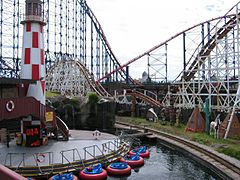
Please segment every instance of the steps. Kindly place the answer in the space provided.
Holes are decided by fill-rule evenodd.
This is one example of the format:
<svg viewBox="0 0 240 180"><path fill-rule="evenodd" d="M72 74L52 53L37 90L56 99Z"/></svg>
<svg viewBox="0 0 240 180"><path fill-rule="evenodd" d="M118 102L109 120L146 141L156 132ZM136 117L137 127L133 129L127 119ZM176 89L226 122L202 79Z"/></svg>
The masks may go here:
<svg viewBox="0 0 240 180"><path fill-rule="evenodd" d="M57 132L57 139L60 140L68 141L69 139L69 129L67 125L65 124L63 120L62 120L57 116L56 116Z"/></svg>

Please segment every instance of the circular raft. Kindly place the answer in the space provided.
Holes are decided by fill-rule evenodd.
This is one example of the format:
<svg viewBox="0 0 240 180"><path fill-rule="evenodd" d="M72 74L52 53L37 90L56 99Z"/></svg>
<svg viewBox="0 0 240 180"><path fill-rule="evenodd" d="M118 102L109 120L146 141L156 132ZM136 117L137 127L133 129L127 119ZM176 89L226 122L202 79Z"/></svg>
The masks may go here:
<svg viewBox="0 0 240 180"><path fill-rule="evenodd" d="M51 180L78 180L78 177L72 174L73 173L70 173L66 174L59 174L55 175L48 179Z"/></svg>
<svg viewBox="0 0 240 180"><path fill-rule="evenodd" d="M138 155L128 155L120 159L121 162L127 162L128 164L131 168L143 166L144 164L144 159L137 154Z"/></svg>
<svg viewBox="0 0 240 180"><path fill-rule="evenodd" d="M150 156L150 151L145 147L147 146L141 146L143 147L136 148L130 151L129 154L132 155L136 155L136 153L139 153L140 156L144 158L149 158Z"/></svg>
<svg viewBox="0 0 240 180"><path fill-rule="evenodd" d="M86 180L103 180L107 178L107 171L103 169L102 168L101 164L98 164L98 165L91 167L86 168L81 171L80 171L79 175L81 179Z"/></svg>
<svg viewBox="0 0 240 180"><path fill-rule="evenodd" d="M123 176L131 174L131 168L128 164L127 162L114 162L116 163L111 163L106 169L108 173L109 174L117 176Z"/></svg>

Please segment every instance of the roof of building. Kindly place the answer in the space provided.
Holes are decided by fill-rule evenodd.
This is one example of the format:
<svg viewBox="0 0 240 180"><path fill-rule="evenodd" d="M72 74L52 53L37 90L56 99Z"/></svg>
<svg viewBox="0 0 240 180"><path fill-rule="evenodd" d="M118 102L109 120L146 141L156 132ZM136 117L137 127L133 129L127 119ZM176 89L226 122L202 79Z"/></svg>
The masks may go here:
<svg viewBox="0 0 240 180"><path fill-rule="evenodd" d="M6 84L7 85L11 85L9 84L13 85L16 84L14 85L19 84L36 84L36 81L35 80L25 79L11 78L0 77L0 85Z"/></svg>

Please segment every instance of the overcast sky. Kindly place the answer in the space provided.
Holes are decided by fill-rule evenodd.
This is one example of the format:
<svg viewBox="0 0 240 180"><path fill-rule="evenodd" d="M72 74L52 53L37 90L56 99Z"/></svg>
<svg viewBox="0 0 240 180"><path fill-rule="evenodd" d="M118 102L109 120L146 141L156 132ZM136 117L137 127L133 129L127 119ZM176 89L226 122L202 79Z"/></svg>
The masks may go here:
<svg viewBox="0 0 240 180"><path fill-rule="evenodd" d="M123 64L142 53L154 46L162 42L181 31L201 22L208 20L215 17L222 16L236 4L239 0L163 0L90 0L86 0L95 15L100 23L112 49L121 64ZM141 74L136 73L133 78L140 78ZM130 74L133 76L131 72L133 68L130 65ZM144 71L143 68L139 73Z"/></svg>

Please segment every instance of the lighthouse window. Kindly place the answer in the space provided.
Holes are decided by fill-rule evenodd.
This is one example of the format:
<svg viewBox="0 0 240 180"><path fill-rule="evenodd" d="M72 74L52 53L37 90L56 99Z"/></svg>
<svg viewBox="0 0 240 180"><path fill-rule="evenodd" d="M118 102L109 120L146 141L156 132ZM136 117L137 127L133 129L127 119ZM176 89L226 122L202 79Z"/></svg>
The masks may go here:
<svg viewBox="0 0 240 180"><path fill-rule="evenodd" d="M33 15L38 15L38 4L37 3L33 3Z"/></svg>
<svg viewBox="0 0 240 180"><path fill-rule="evenodd" d="M38 15L41 16L42 9L40 8L42 8L41 4L38 4Z"/></svg>
<svg viewBox="0 0 240 180"><path fill-rule="evenodd" d="M27 6L27 10L26 15L31 15L32 11L32 3L28 3Z"/></svg>

